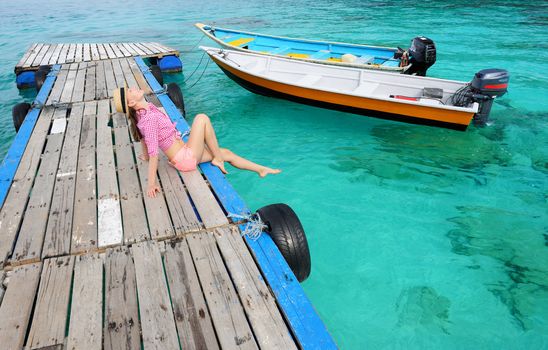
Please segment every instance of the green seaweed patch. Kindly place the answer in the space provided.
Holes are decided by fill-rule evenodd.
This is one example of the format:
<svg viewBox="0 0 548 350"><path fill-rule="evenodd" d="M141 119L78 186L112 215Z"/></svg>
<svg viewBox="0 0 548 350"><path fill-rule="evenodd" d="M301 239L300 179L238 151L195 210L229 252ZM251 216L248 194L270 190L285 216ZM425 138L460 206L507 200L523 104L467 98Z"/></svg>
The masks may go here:
<svg viewBox="0 0 548 350"><path fill-rule="evenodd" d="M486 288L504 304L518 327L524 331L530 330L538 326L539 315L547 314L548 306L548 254L546 254L546 237L538 233L544 231L542 216L534 216L529 213L477 206L462 206L456 208L461 212L462 216L447 219L458 226L447 233L454 253L467 256L483 256L492 258L497 262L505 278L498 274L492 274L484 280Z"/></svg>
<svg viewBox="0 0 548 350"><path fill-rule="evenodd" d="M396 304L396 308L398 315L398 322L397 326L401 328L424 328L429 331L440 330L444 333L449 334L449 327L451 323L449 319L449 311L451 304L450 300L446 297L437 293L434 288L427 286L415 286L402 290L399 296Z"/></svg>

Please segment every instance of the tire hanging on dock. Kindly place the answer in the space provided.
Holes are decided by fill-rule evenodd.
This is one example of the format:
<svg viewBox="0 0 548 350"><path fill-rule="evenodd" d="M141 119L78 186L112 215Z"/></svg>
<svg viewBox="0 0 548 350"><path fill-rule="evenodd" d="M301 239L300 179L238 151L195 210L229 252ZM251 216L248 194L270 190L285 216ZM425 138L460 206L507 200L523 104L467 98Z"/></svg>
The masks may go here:
<svg viewBox="0 0 548 350"><path fill-rule="evenodd" d="M169 83L167 86L167 93L170 98L175 105L181 112L184 118L186 118L186 114L185 107L184 98L180 88L177 83Z"/></svg>
<svg viewBox="0 0 548 350"><path fill-rule="evenodd" d="M294 211L288 205L279 203L266 206L258 209L256 213L264 224L268 227L266 231L269 234L300 283L305 280L310 276L311 267L311 259L307 240L301 223Z"/></svg>
<svg viewBox="0 0 548 350"><path fill-rule="evenodd" d="M12 109L13 124L16 131L18 133L19 129L23 122L27 114L31 107L32 106L28 103L17 103Z"/></svg>
<svg viewBox="0 0 548 350"><path fill-rule="evenodd" d="M35 86L37 91L39 92L47 77L47 76L51 70L51 66L40 66L36 72L35 73Z"/></svg>
<svg viewBox="0 0 548 350"><path fill-rule="evenodd" d="M164 83L163 80L163 76L160 67L157 65L151 65L150 68L149 68L152 74L158 82L162 87Z"/></svg>

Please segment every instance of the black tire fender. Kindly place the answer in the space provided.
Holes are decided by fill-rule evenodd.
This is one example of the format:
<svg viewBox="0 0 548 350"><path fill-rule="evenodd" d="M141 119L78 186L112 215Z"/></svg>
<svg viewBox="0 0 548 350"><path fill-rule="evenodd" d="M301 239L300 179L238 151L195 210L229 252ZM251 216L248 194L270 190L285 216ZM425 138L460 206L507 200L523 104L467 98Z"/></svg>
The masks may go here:
<svg viewBox="0 0 548 350"><path fill-rule="evenodd" d="M45 81L47 77L48 72L47 72L44 70L37 70L35 74L35 85L37 92L39 92Z"/></svg>
<svg viewBox="0 0 548 350"><path fill-rule="evenodd" d="M158 81L159 85L163 86L163 76L160 67L157 65L151 65L149 69L157 81Z"/></svg>
<svg viewBox="0 0 548 350"><path fill-rule="evenodd" d="M269 234L300 283L306 280L310 274L311 268L311 259L307 240L301 223L294 211L286 204L278 203L280 204L272 204L258 209L256 213L260 219L267 227L266 232Z"/></svg>
<svg viewBox="0 0 548 350"><path fill-rule="evenodd" d="M177 83L169 83L167 86L167 93L170 98L177 108L181 110L183 117L186 117L184 98L180 88Z"/></svg>
<svg viewBox="0 0 548 350"><path fill-rule="evenodd" d="M31 107L32 106L28 103L17 103L12 109L13 124L16 131L18 133L19 129L23 122L27 114Z"/></svg>

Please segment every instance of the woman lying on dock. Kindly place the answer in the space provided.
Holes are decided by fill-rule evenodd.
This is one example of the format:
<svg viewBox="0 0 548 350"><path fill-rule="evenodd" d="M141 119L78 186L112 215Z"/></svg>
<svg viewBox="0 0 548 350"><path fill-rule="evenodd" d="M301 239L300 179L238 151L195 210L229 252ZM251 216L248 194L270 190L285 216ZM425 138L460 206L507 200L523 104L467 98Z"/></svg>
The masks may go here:
<svg viewBox="0 0 548 350"><path fill-rule="evenodd" d="M269 174L276 174L282 171L257 164L239 156L228 149L219 147L215 132L208 116L204 114L199 114L194 118L187 144L182 140L181 136L168 116L151 103L145 100L143 90L125 87L116 89L113 95L117 112L125 113L131 122L129 123L133 138L137 141L141 141L142 151L141 159L149 162L147 195L154 198L160 190L156 178L158 163L158 147L162 150L169 160L170 164L181 172L196 170L197 164L210 161L225 174L224 161L228 162L235 167L256 172L259 176L264 177Z"/></svg>

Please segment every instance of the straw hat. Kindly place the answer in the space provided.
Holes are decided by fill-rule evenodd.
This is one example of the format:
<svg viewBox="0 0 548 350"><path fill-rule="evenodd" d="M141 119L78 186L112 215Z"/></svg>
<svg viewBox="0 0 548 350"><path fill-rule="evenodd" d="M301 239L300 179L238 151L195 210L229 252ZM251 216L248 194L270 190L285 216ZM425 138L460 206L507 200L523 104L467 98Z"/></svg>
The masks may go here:
<svg viewBox="0 0 548 350"><path fill-rule="evenodd" d="M127 104L127 86L123 86L125 87L118 88L114 90L113 94L113 98L116 110L119 113L123 113L127 115L129 115L129 110Z"/></svg>

